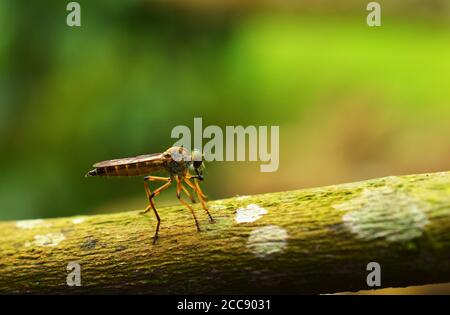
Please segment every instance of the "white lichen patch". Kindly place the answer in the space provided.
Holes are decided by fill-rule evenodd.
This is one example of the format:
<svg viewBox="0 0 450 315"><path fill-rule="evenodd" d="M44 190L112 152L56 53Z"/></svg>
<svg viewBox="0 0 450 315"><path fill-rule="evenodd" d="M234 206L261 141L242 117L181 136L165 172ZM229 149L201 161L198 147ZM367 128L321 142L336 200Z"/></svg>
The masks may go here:
<svg viewBox="0 0 450 315"><path fill-rule="evenodd" d="M275 225L269 225L253 230L248 238L246 246L257 256L260 258L269 258L275 254L284 252L287 245L288 234L286 230L282 228Z"/></svg>
<svg viewBox="0 0 450 315"><path fill-rule="evenodd" d="M218 204L214 204L210 206L211 209L216 210L223 210L227 208L226 206Z"/></svg>
<svg viewBox="0 0 450 315"><path fill-rule="evenodd" d="M85 219L81 217L80 218L76 218L71 221L73 224L79 224L85 221Z"/></svg>
<svg viewBox="0 0 450 315"><path fill-rule="evenodd" d="M50 234L40 235L36 235L34 236L34 240L32 242L28 242L24 245L28 247L31 246L40 246L38 247L45 246L43 247L52 246L56 246L61 242L66 239L64 235L61 233L48 233Z"/></svg>
<svg viewBox="0 0 450 315"><path fill-rule="evenodd" d="M41 219L36 219L34 220L26 220L16 221L16 227L20 228L21 229L32 229L38 227L49 227L53 224L49 223L48 223Z"/></svg>
<svg viewBox="0 0 450 315"><path fill-rule="evenodd" d="M255 221L262 217L263 215L268 213L269 212L265 209L255 204L251 204L247 206L242 208L238 208L236 211L235 221L238 223L250 223Z"/></svg>
<svg viewBox="0 0 450 315"><path fill-rule="evenodd" d="M237 197L236 198L237 201L242 201L250 198L250 196L239 196Z"/></svg>
<svg viewBox="0 0 450 315"><path fill-rule="evenodd" d="M406 193L390 187L382 187L378 188L365 189L359 196L345 202L333 206L335 209L348 211L342 217L344 225L353 233L360 238L369 240L381 238L391 242L410 240L421 236L423 232L423 228L428 222L426 211L428 208L428 204Z"/></svg>

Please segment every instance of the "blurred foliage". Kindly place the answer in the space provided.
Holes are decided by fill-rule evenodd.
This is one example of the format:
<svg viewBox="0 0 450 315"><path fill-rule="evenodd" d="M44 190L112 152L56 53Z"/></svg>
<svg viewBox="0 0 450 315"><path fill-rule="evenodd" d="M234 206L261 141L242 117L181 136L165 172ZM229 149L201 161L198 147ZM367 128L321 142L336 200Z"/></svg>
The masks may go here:
<svg viewBox="0 0 450 315"><path fill-rule="evenodd" d="M259 173L259 163L217 162L207 164L205 188L211 199L229 196L322 185L387 175L444 170L450 167L449 117L450 113L450 30L445 1L409 1L405 6L383 3L382 28L369 28L366 24L365 2L351 0L347 6L326 0L313 5L306 2L283 1L283 6L269 0L259 5L241 5L236 1L222 2L204 7L205 1L79 1L82 9L82 27L73 29L66 25L66 3L59 1L42 1L36 2L3 0L0 6L0 219L17 219L58 216L143 208L146 202L141 178L123 179L83 178L93 163L101 160L162 151L174 143L169 134L174 126L182 124L193 126L193 117L203 117L204 125L279 125L281 134L280 170L275 173ZM157 202L175 203L174 194L166 193Z"/></svg>
<svg viewBox="0 0 450 315"><path fill-rule="evenodd" d="M174 126L182 124L193 126L193 117L203 117L204 125L279 125L281 133L280 169L275 173L259 173L259 163L217 162L207 164L205 188L211 199L230 196L331 184L387 175L449 170L450 164L450 41L450 2L446 0L379 1L382 5L382 28L369 28L365 22L367 1L295 1L291 0L239 1L232 0L114 1L79 1L82 9L82 27L73 29L66 25L66 2L46 0L33 2L2 0L0 8L0 219L21 219L141 209L147 204L141 178L123 179L83 178L92 163L102 160L162 151L174 143L169 134ZM417 287L401 291L388 289L379 293L448 292L448 285ZM158 198L157 203L175 203L174 194L166 193Z"/></svg>

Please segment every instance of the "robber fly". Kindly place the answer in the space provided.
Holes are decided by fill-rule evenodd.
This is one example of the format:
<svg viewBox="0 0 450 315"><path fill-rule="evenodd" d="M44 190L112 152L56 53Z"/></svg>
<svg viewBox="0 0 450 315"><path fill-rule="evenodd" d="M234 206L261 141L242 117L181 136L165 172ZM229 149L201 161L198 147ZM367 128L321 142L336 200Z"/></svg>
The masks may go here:
<svg viewBox="0 0 450 315"><path fill-rule="evenodd" d="M198 231L200 231L199 223L195 214L193 207L181 197L181 191L182 189L194 204L195 202L194 197L183 184L184 183L191 187L200 200L202 207L209 217L211 223L215 221L210 214L206 205L207 198L199 186L199 181L203 180L202 171L204 167L202 152L194 149L191 153L186 149L182 147L171 147L163 153L144 155L128 158L109 160L97 163L93 165L94 169L88 172L85 176L135 176L148 175L144 177L144 186L149 203L143 213L146 213L152 209L157 219L157 223L152 244L155 244L157 239L161 221L153 200L159 194L166 189L175 181L177 186L176 191L177 199L190 210L194 219ZM149 181L160 181L165 183L163 185L151 192L149 185ZM170 177L149 176L149 174L159 171L166 171ZM192 183L191 179L195 180Z"/></svg>

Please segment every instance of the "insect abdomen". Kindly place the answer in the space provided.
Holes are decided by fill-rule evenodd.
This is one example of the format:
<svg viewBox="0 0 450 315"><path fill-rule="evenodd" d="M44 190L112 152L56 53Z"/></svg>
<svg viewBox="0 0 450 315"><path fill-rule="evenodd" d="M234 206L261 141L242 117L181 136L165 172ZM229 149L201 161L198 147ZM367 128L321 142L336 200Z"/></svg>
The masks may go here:
<svg viewBox="0 0 450 315"><path fill-rule="evenodd" d="M155 165L155 163L138 162L138 163L127 164L121 165L112 166L98 167L88 172L85 176L139 176L144 175L161 170L162 165Z"/></svg>

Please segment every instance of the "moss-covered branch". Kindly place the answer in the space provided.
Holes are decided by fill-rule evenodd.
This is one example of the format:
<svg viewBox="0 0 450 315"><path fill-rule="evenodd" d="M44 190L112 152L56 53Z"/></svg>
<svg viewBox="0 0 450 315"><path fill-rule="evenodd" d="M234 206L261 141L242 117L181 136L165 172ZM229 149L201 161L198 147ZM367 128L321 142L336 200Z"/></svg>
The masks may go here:
<svg viewBox="0 0 450 315"><path fill-rule="evenodd" d="M135 211L116 214L0 223L0 293L150 293L154 294L239 293L323 293L366 289L367 263L374 261L381 264L382 287L415 285L450 281L450 172L385 178L334 186L227 199L208 203L216 223L210 223L200 206L195 207L203 232L197 232L189 211L181 205L159 209L162 221L159 242L152 246L152 237L156 221L151 213L142 215ZM68 262L77 261L81 267L81 286L69 287L66 283Z"/></svg>

